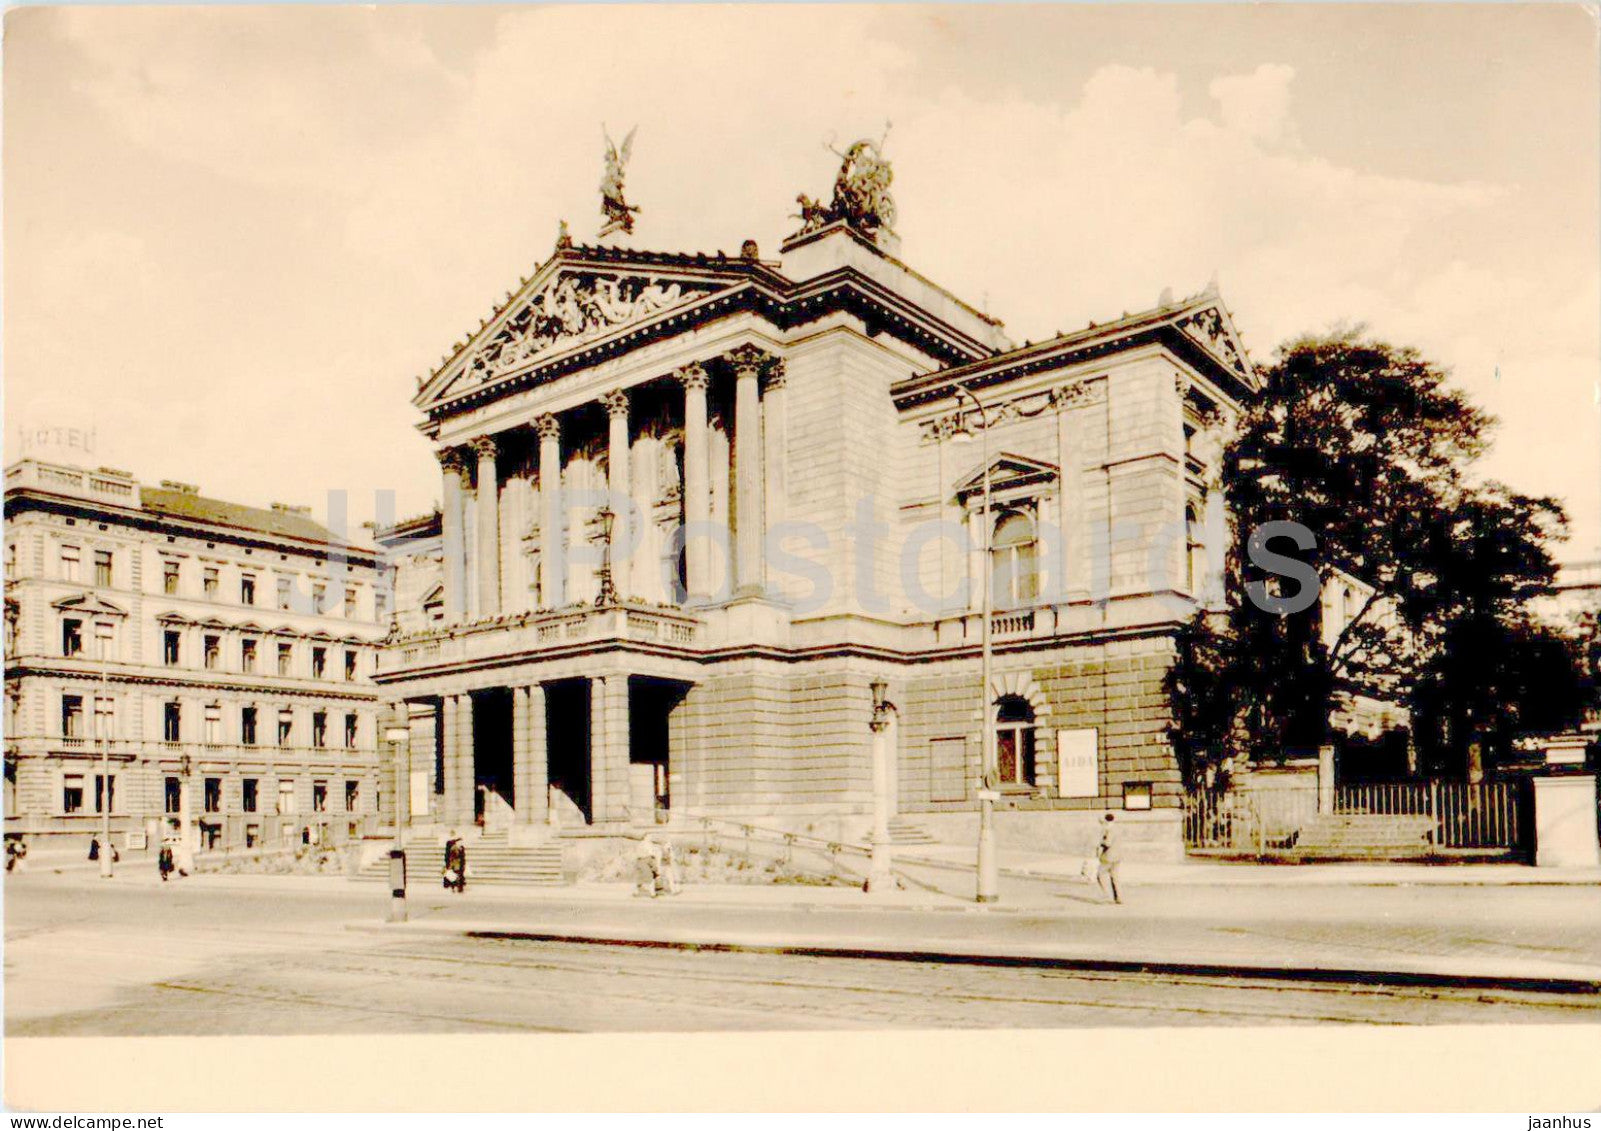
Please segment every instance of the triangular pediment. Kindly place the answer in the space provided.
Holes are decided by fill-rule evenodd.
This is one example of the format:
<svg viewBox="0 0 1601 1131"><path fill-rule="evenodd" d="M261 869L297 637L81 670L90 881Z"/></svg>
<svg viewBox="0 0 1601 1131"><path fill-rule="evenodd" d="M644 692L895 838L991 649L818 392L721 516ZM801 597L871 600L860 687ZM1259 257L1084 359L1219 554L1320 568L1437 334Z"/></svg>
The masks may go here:
<svg viewBox="0 0 1601 1131"><path fill-rule="evenodd" d="M1257 388L1259 383L1228 309L1214 290L1209 290L1202 294L1193 306L1174 319L1174 325L1189 338L1206 350L1250 387Z"/></svg>
<svg viewBox="0 0 1601 1131"><path fill-rule="evenodd" d="M110 616L121 617L127 615L126 610L91 593L83 593L65 597L52 602L53 607L64 612L76 612L91 616Z"/></svg>
<svg viewBox="0 0 1601 1131"><path fill-rule="evenodd" d="M587 262L574 252L555 256L519 288L463 343L459 343L438 370L421 384L414 402L424 410L460 394L500 380L566 352L655 319L671 309L692 303L729 286L731 281L715 272L644 262Z"/></svg>
<svg viewBox="0 0 1601 1131"><path fill-rule="evenodd" d="M988 476L991 493L1022 487L1055 482L1059 469L1053 464L1010 453L1001 453L988 464ZM983 491L985 480L985 467L981 462L956 487L957 498L964 501L968 498Z"/></svg>

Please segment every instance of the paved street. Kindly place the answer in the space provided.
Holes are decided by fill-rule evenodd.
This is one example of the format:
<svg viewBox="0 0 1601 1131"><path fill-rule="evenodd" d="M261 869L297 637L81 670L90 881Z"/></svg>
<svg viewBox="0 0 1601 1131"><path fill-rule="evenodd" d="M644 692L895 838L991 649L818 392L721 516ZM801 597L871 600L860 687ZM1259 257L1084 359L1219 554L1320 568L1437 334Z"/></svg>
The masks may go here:
<svg viewBox="0 0 1601 1131"><path fill-rule="evenodd" d="M1034 1027L1343 1022L1453 1024L1493 1022L1598 1022L1601 998L1524 992L1327 986L1220 978L974 967L936 963L695 952L350 930L352 922L378 923L386 900L384 888L332 879L204 878L162 887L128 876L106 883L84 876L23 875L6 879L6 1032L14 1036L862 1028L866 1027ZM456 899L424 888L412 900L414 922L434 928L468 922L728 928L759 922L762 930L870 941L894 937L959 941L1068 939L1132 948L1165 939L1206 938L1244 954L1313 951L1498 955L1590 970L1601 960L1601 888L1351 888L1284 891L1167 887L1149 889L1124 909L1090 904L1081 893L1058 893L1068 913L1020 909L1007 914L805 906L765 889L739 902L627 901L606 890L530 896L480 890Z"/></svg>

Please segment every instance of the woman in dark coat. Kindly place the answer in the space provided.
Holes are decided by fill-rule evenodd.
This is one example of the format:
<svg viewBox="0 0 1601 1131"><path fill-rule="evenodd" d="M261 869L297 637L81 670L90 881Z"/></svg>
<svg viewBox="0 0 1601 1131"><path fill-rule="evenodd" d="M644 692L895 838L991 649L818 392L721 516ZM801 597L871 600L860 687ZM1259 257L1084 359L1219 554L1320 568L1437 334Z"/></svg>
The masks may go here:
<svg viewBox="0 0 1601 1131"><path fill-rule="evenodd" d="M171 873L174 869L174 856L172 846L163 842L158 853L158 869L162 882L167 882Z"/></svg>
<svg viewBox="0 0 1601 1131"><path fill-rule="evenodd" d="M464 844L459 838L453 837L446 842L445 853L444 886L459 893L465 891L466 873L466 853Z"/></svg>

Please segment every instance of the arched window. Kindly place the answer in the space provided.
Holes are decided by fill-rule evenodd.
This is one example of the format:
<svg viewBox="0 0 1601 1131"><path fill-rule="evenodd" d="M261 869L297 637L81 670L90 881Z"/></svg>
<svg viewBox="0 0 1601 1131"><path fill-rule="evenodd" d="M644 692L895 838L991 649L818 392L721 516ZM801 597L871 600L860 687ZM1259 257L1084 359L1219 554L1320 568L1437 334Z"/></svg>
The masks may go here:
<svg viewBox="0 0 1601 1131"><path fill-rule="evenodd" d="M1027 514L1011 511L998 515L991 544L992 562L993 598L997 608L1011 608L1032 604L1038 597L1039 589L1038 566L1038 545L1033 521Z"/></svg>
<svg viewBox="0 0 1601 1131"><path fill-rule="evenodd" d="M1033 785L1035 781L1035 747L1034 712L1027 700L1019 696L1007 695L996 701L996 763L999 780L1002 785Z"/></svg>

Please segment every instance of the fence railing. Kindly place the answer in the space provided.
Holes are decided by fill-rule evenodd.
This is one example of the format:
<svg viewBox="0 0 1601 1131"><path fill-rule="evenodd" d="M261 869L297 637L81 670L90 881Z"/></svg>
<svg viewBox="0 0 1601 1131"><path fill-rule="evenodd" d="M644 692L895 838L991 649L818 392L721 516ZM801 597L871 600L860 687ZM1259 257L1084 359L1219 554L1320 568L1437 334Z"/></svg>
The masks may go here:
<svg viewBox="0 0 1601 1131"><path fill-rule="evenodd" d="M1420 847L1432 851L1469 850L1517 850L1526 847L1527 825L1523 812L1527 783L1502 781L1480 783L1426 781L1349 784L1335 788L1331 812L1320 812L1315 789L1243 789L1196 791L1184 799L1184 834L1187 847L1268 855L1389 847L1416 837Z"/></svg>

